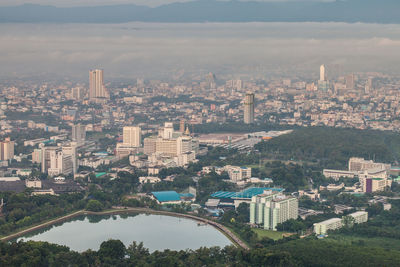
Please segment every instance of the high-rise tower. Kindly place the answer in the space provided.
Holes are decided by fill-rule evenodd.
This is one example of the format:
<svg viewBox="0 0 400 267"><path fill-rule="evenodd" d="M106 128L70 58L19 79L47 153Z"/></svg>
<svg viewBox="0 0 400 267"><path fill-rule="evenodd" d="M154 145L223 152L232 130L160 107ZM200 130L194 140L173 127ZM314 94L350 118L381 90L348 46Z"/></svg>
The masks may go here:
<svg viewBox="0 0 400 267"><path fill-rule="evenodd" d="M104 86L103 75L103 70L95 69L96 70L91 70L89 73L89 97L91 100L95 100L97 98L106 98L106 91Z"/></svg>
<svg viewBox="0 0 400 267"><path fill-rule="evenodd" d="M141 129L140 127L130 126L125 126L127 127L123 127L123 143L125 146L132 147L140 147L141 145Z"/></svg>
<svg viewBox="0 0 400 267"><path fill-rule="evenodd" d="M326 74L325 65L321 65L320 68L320 81L326 81Z"/></svg>
<svg viewBox="0 0 400 267"><path fill-rule="evenodd" d="M254 98L255 98L253 93L247 93L245 97L244 104L244 122L245 124L249 124L254 123Z"/></svg>

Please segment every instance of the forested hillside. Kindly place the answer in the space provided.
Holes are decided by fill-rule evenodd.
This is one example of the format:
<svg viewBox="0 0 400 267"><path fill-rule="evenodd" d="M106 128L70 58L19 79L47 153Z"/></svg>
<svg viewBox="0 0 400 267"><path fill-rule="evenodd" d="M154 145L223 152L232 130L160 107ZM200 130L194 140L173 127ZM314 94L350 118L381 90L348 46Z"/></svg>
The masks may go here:
<svg viewBox="0 0 400 267"><path fill-rule="evenodd" d="M396 163L400 157L400 135L396 133L379 131L367 130L346 129L322 127L310 127L308 128L300 128L296 129L290 134L281 136L265 142L256 145L256 149L268 155L278 158L288 160L310 161L317 163L323 167L328 168L346 168L349 157L362 157L366 159L372 159L378 162Z"/></svg>

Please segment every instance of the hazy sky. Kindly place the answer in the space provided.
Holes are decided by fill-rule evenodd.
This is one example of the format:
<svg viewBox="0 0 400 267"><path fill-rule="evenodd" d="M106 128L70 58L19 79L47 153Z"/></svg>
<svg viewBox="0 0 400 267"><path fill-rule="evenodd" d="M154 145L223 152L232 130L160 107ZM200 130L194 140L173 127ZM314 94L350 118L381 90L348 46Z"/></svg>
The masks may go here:
<svg viewBox="0 0 400 267"><path fill-rule="evenodd" d="M136 4L141 5L156 6L169 3L178 2L187 2L192 0L0 0L0 6L18 5L26 3L30 3L48 5L58 6L62 7L81 6L103 5L124 4ZM242 1L258 1L271 2L294 1L311 1L328 2L333 0L239 0Z"/></svg>
<svg viewBox="0 0 400 267"><path fill-rule="evenodd" d="M92 68L102 68L106 70L109 77L169 77L181 69L185 69L186 73L191 72L212 71L216 73L231 73L236 76L242 73L266 74L273 71L290 70L317 76L320 64L338 64L346 71L379 71L398 72L398 62L400 62L400 25L357 24L335 23L202 23L196 24L128 23L119 24L0 24L0 76L46 73L56 73L86 78L88 70Z"/></svg>

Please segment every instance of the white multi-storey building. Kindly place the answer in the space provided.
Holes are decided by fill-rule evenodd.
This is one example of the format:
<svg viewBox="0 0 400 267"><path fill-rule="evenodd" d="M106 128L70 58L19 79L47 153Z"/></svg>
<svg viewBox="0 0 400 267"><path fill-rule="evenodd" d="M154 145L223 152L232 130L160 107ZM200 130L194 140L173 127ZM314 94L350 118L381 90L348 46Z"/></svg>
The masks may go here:
<svg viewBox="0 0 400 267"><path fill-rule="evenodd" d="M123 127L123 142L124 146L129 147L140 147L141 145L141 128L136 126L130 126L128 127Z"/></svg>
<svg viewBox="0 0 400 267"><path fill-rule="evenodd" d="M298 215L298 202L297 198L284 195L280 193L271 191L265 191L262 195L253 196L250 205L250 223L260 225L265 229L276 230L277 225L286 221L290 219L297 219Z"/></svg>

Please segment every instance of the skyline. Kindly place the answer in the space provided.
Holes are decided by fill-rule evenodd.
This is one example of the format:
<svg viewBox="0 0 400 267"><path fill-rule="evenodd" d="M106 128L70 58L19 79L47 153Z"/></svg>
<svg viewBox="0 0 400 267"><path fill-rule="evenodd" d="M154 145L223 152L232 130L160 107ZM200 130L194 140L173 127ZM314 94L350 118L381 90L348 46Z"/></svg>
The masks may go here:
<svg viewBox="0 0 400 267"><path fill-rule="evenodd" d="M63 76L86 81L88 69L98 68L107 69L108 78L148 78L163 79L170 78L183 70L185 75L201 75L210 71L218 75L230 75L234 77L251 74L255 77L291 74L315 78L315 69L322 64L331 65L340 65L343 72L379 71L392 74L398 74L397 64L400 60L400 56L397 52L400 46L400 25L357 24L335 23L209 23L201 24L128 23L124 24L60 24L56 25L42 24L0 24L0 55L3 63L0 67L3 78L35 75L50 76L63 72Z"/></svg>

